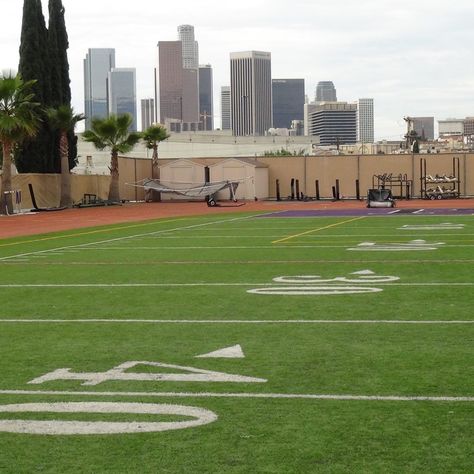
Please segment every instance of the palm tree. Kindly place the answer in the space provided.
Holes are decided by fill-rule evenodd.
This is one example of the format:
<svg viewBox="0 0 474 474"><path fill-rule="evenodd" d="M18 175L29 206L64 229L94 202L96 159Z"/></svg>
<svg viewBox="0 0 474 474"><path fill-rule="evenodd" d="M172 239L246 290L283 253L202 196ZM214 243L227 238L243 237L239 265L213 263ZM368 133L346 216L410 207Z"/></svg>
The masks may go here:
<svg viewBox="0 0 474 474"><path fill-rule="evenodd" d="M32 137L37 133L38 127L38 120L37 111L38 103L33 102L34 94L30 91L36 80L23 81L19 74L14 75L11 71L0 73L0 140L2 143L3 161L2 190L3 193L11 191L11 175L12 153L15 145L19 143L28 137ZM13 209L12 199L11 194L4 194L6 201L5 209L1 208L1 212L6 212L11 213Z"/></svg>
<svg viewBox="0 0 474 474"><path fill-rule="evenodd" d="M161 125L152 125L143 132L142 137L145 142L145 146L149 149L153 149L152 158L152 179L159 179L158 153L158 146L160 142L165 140L171 136L167 133L167 129ZM156 191L152 191L152 200L155 201L159 200L159 195Z"/></svg>
<svg viewBox="0 0 474 474"><path fill-rule="evenodd" d="M48 108L46 112L48 117L49 123L52 129L59 131L60 136L59 147L61 166L61 188L60 207L72 207L71 184L71 180L69 166L69 151L68 132L74 129L76 124L86 117L82 114L75 114L71 106L65 104L55 108Z"/></svg>
<svg viewBox="0 0 474 474"><path fill-rule="evenodd" d="M136 132L130 132L129 129L133 121L130 114L115 115L113 114L108 117L103 119L97 118L93 118L91 124L91 129L84 132L83 139L87 142L91 142L99 151L110 147L111 153L111 163L109 167L111 175L111 179L108 200L115 202L120 202L119 183L118 153L126 153L133 149L133 148L141 138L141 134Z"/></svg>

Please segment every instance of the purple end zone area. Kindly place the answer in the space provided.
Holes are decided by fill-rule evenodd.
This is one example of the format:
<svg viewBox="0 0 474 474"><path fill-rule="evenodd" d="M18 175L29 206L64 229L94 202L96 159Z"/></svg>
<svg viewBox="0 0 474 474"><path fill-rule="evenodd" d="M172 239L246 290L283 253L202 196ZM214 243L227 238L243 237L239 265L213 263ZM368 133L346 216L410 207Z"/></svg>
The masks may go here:
<svg viewBox="0 0 474 474"><path fill-rule="evenodd" d="M420 208L404 209L382 208L364 208L362 209L327 209L289 210L273 212L257 216L259 218L291 218L295 217L299 218L310 217L347 217L370 216L405 215L421 215L425 216L432 215L449 215L474 215L474 209L458 208L432 208L426 209Z"/></svg>

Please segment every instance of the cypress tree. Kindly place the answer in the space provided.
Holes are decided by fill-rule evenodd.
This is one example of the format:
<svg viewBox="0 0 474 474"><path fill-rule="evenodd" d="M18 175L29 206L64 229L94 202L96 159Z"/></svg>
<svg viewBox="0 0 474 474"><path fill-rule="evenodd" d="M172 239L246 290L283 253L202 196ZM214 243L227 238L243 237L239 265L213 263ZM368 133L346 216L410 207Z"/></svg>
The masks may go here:
<svg viewBox="0 0 474 474"><path fill-rule="evenodd" d="M41 0L24 0L20 50L19 72L24 81L33 80L37 81L34 87L35 100L45 107L50 104L51 94L50 68L47 31L42 10ZM54 172L51 155L54 145L51 139L51 133L44 115L44 117L36 138L25 141L17 152L15 159L19 172L34 172L41 173Z"/></svg>
<svg viewBox="0 0 474 474"><path fill-rule="evenodd" d="M51 82L54 86L51 92L51 101L50 106L56 108L61 105L71 106L71 95L69 71L69 66L67 54L67 50L69 46L64 14L65 10L61 0L49 0L48 8L49 12L48 37L50 57L50 77ZM69 152L69 166L71 170L77 163L77 138L74 133L73 128L68 132ZM56 137L56 145L54 153L56 169L60 168L60 162L58 141L60 137Z"/></svg>
<svg viewBox="0 0 474 474"><path fill-rule="evenodd" d="M67 50L69 46L64 16L65 11L61 0L49 0L49 19L48 32L49 48L51 60L51 81L54 86L51 98L51 106L56 108L60 105L70 105L71 101L71 96L69 72L69 65L67 55Z"/></svg>

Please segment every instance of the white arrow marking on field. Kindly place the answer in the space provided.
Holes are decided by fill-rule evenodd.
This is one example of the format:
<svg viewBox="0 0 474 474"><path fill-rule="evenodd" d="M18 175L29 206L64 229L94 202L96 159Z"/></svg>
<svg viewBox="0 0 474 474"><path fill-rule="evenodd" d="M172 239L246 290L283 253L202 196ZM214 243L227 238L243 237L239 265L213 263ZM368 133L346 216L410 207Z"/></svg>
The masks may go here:
<svg viewBox="0 0 474 474"><path fill-rule="evenodd" d="M221 349L194 357L198 358L245 358L245 356L240 345L238 344L233 346L232 346Z"/></svg>

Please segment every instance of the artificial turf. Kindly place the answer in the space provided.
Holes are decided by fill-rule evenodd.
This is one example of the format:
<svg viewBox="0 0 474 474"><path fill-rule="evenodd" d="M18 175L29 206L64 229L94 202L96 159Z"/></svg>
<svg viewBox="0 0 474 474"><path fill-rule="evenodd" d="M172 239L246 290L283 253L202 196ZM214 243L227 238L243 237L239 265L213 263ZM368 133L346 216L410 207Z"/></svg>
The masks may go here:
<svg viewBox="0 0 474 474"><path fill-rule="evenodd" d="M294 472L472 472L474 431L474 324L472 319L474 224L471 216L434 216L412 215L354 218L265 218L249 214L171 219L0 241L0 369L0 472L196 472L202 473ZM2 432L2 420L131 421L172 421L173 416L122 414L1 412L1 406L10 404L74 402L80 401L173 404L205 408L218 415L217 421L198 427L153 433L94 435L52 435ZM149 366L147 361L266 379L259 383L127 380L110 379L89 387L63 377L36 385L27 382L63 367L74 373L103 373L127 361L141 361L132 373L173 373L187 370ZM200 358L196 356L239 344L245 358ZM361 242L401 248L370 251L359 250ZM421 239L429 250L408 250L402 246ZM306 294L279 294L295 287L311 290ZM443 223L462 224L459 228L436 227ZM405 225L426 227L405 229Z"/></svg>

